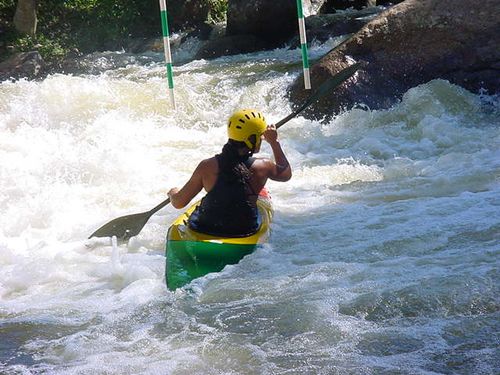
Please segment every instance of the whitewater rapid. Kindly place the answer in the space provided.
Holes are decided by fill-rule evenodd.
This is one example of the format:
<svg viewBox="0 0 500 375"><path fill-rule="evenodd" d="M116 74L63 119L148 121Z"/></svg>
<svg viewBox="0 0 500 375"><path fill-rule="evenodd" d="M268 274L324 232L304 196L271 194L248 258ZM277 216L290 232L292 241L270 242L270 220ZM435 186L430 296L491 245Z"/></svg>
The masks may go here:
<svg viewBox="0 0 500 375"><path fill-rule="evenodd" d="M166 291L164 247L167 227L180 212L168 205L152 218L138 236L120 246L107 239L86 239L97 227L118 216L148 210L166 198L166 193L172 186L182 186L200 160L219 152L225 140L225 122L235 108L258 107L272 123L292 112L285 91L301 70L299 50L280 49L267 52L177 63L174 70L177 110L170 109L161 54L129 55L122 53L103 53L90 62L103 71L95 75L52 75L41 81L0 82L0 373L103 374L490 374L498 373L500 210L500 108L498 97L471 93L440 79L408 90L401 101L388 110L352 109L325 123L297 117L280 129L280 139L294 171L293 179L286 183L269 182L276 213L270 242L237 264L201 278L174 293ZM327 52L336 40L311 48L312 60ZM262 155L271 156L265 144Z"/></svg>

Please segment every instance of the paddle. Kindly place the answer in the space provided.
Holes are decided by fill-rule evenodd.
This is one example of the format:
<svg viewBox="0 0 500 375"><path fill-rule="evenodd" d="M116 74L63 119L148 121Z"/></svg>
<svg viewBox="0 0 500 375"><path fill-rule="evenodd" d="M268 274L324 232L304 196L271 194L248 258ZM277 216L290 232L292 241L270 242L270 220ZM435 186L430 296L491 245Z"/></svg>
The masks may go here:
<svg viewBox="0 0 500 375"><path fill-rule="evenodd" d="M89 238L96 237L109 237L116 236L120 240L125 241L132 237L137 235L140 232L151 216L162 208L170 203L170 198L168 198L149 211L123 216L115 219L102 226L89 236Z"/></svg>
<svg viewBox="0 0 500 375"><path fill-rule="evenodd" d="M323 96L341 84L352 76L364 64L361 63L356 63L344 69L326 81L308 98L304 104L295 111L286 117L275 124L277 129L299 114L309 106L315 101Z"/></svg>
<svg viewBox="0 0 500 375"><path fill-rule="evenodd" d="M109 237L116 236L118 240L125 241L139 233L152 215L170 203L170 198L168 198L152 209L148 211L140 213L123 216L115 219L102 226L89 236L89 238L96 237ZM360 68L361 64L357 63L343 70L322 84L306 101L301 107L286 117L275 124L276 128L280 127L300 113L316 100L323 96L330 91L341 84L353 75Z"/></svg>

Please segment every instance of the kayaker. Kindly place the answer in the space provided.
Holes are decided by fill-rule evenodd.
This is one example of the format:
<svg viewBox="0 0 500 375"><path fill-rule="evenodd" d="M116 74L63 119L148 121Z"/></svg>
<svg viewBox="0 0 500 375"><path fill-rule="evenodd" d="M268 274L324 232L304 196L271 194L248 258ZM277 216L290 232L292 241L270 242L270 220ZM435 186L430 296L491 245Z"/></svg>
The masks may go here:
<svg viewBox="0 0 500 375"><path fill-rule="evenodd" d="M285 182L291 178L292 173L290 165L280 145L276 128L272 125L267 125L264 116L259 111L250 109L236 111L230 118L228 124L228 142L224 145L221 153L200 162L189 180L180 190L176 187L169 190L168 195L173 206L178 209L184 207L204 188L207 193L199 205L191 215L188 224L191 229L208 234L231 236L244 236L254 233L258 230L258 212L256 204L259 193L264 187L268 179ZM262 138L270 144L275 161L265 158L256 158L252 156L260 150Z"/></svg>

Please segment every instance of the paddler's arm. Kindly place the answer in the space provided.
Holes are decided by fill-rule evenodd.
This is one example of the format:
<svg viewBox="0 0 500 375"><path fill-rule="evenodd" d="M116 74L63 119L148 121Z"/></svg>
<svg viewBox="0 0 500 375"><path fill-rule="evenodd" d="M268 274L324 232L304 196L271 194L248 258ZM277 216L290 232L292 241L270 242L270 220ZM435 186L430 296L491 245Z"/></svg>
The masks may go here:
<svg viewBox="0 0 500 375"><path fill-rule="evenodd" d="M290 165L284 153L278 140L278 134L276 128L271 124L263 134L264 138L270 145L272 149L275 161L274 163L270 161L269 167L269 173L268 177L273 180L283 182L290 180L292 176L292 173Z"/></svg>
<svg viewBox="0 0 500 375"><path fill-rule="evenodd" d="M168 195L173 206L178 209L185 207L202 189L203 187L202 171L204 167L203 166L204 161L202 161L195 170L193 174L189 180L180 190L176 187L169 190Z"/></svg>

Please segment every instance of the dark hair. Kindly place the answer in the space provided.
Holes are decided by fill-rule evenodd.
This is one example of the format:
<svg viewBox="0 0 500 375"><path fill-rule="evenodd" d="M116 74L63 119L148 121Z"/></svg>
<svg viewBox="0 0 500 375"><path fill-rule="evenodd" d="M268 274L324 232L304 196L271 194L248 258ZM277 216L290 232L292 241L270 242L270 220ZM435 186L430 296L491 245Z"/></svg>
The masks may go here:
<svg viewBox="0 0 500 375"><path fill-rule="evenodd" d="M232 140L229 140L224 146L221 153L216 156L219 162L220 176L228 181L237 181L243 184L247 183L250 179L251 173L245 163L252 154L244 142L240 142Z"/></svg>

